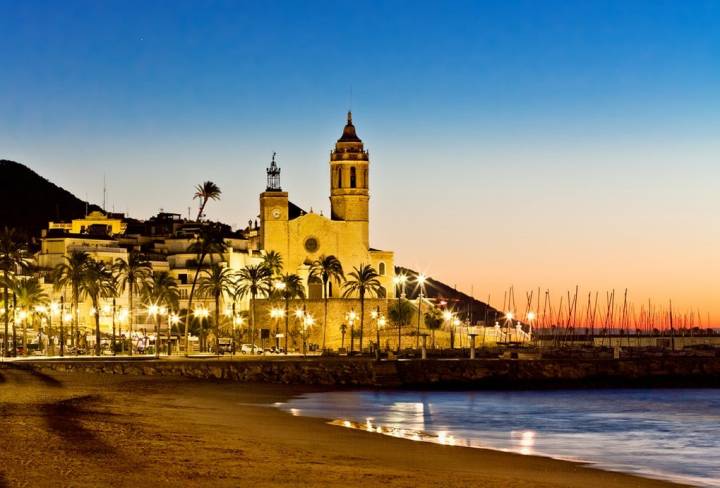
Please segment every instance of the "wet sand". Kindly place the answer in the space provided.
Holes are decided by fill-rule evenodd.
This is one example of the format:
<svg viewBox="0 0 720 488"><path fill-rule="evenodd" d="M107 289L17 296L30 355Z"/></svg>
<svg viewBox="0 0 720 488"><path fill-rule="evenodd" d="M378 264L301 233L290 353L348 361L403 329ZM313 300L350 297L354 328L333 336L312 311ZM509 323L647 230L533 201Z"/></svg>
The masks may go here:
<svg viewBox="0 0 720 488"><path fill-rule="evenodd" d="M199 381L177 378L137 377L56 373L50 376L8 365L0 366L0 487L73 486L79 487L200 486L378 486L401 487L432 486L535 487L651 487L676 486L669 483L597 470L580 464L493 451L422 443L328 425L320 419L296 417L274 408L272 404L309 390L290 387Z"/></svg>

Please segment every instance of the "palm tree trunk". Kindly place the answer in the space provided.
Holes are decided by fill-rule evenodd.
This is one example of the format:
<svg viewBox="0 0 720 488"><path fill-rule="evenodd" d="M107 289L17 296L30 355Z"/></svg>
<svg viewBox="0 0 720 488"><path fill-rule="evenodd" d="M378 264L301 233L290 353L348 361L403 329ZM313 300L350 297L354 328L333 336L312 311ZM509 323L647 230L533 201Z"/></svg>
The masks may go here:
<svg viewBox="0 0 720 488"><path fill-rule="evenodd" d="M96 341L95 350L96 356L100 356L101 351L100 336L100 324L99 326L100 318L100 311L97 304L97 299L93 300L93 305L96 311L95 316L95 329Z"/></svg>
<svg viewBox="0 0 720 488"><path fill-rule="evenodd" d="M364 291L361 290L360 295L360 326L359 347L359 351L361 355L363 352L363 342L364 320Z"/></svg>
<svg viewBox="0 0 720 488"><path fill-rule="evenodd" d="M254 337L255 327L255 301L256 293L253 292L251 296L251 337L250 339L251 349L254 354L255 351Z"/></svg>
<svg viewBox="0 0 720 488"><path fill-rule="evenodd" d="M285 296L285 319L284 342L284 352L286 356L288 352L288 342L289 320L289 298Z"/></svg>
<svg viewBox="0 0 720 488"><path fill-rule="evenodd" d="M129 340L130 338L128 352L131 357L133 354L133 329L134 309L133 305L134 285L131 280L129 283Z"/></svg>
<svg viewBox="0 0 720 488"><path fill-rule="evenodd" d="M16 320L14 315L12 325L13 351L13 357L17 357L17 343L16 324ZM16 299L16 295L13 291L13 311L15 311L17 306Z"/></svg>
<svg viewBox="0 0 720 488"><path fill-rule="evenodd" d="M3 355L7 357L8 355L8 343L9 321L9 296L7 283L8 273L5 269L3 273L4 275L4 299L3 303L4 309L4 325L3 348Z"/></svg>
<svg viewBox="0 0 720 488"><path fill-rule="evenodd" d="M27 319L26 319L22 321L22 328L23 348L23 356L28 356L27 337ZM32 314L28 316L32 317Z"/></svg>
<svg viewBox="0 0 720 488"><path fill-rule="evenodd" d="M215 299L215 333L216 337L215 339L216 353L218 356L220 355L219 340L220 331L219 326L219 294L216 294Z"/></svg>
<svg viewBox="0 0 720 488"><path fill-rule="evenodd" d="M159 360L160 342L160 315L158 312L155 316L155 332L156 336L155 345L155 357Z"/></svg>
<svg viewBox="0 0 720 488"><path fill-rule="evenodd" d="M328 305L328 292L327 281L323 282L324 289L323 287L324 301L324 313L323 328L322 349L323 353L326 349L326 333L327 327Z"/></svg>
<svg viewBox="0 0 720 488"><path fill-rule="evenodd" d="M185 356L187 357L189 354L189 326L192 303L199 273L201 263L204 261L205 253L201 253L199 257L191 288L188 303L188 307L186 313L186 317L184 330L185 338Z"/></svg>

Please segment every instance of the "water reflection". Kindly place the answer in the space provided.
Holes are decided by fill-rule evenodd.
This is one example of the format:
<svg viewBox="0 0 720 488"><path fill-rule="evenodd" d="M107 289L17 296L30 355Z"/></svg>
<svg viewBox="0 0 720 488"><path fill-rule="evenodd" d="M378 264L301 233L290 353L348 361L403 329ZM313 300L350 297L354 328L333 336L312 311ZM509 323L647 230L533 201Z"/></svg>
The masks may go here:
<svg viewBox="0 0 720 488"><path fill-rule="evenodd" d="M416 441L489 448L529 455L535 454L595 463L600 467L706 486L720 487L720 390L620 390L532 392L337 392L306 395L281 407L295 414L337 419L333 424Z"/></svg>

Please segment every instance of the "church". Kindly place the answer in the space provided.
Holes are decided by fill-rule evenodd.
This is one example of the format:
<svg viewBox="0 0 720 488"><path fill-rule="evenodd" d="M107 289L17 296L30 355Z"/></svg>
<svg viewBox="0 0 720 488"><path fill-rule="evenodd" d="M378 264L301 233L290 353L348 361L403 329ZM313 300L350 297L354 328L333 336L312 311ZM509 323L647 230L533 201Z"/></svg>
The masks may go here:
<svg viewBox="0 0 720 488"><path fill-rule="evenodd" d="M288 193L283 191L280 184L280 170L274 159L267 171L267 188L260 196L260 225L251 247L265 252L276 251L282 256L285 272L299 274L307 284L310 263L322 255L335 255L340 261L346 274L362 264L370 264L380 275L379 279L389 299L394 293L393 281L394 259L393 252L370 248L369 223L370 173L369 155L353 124L352 113L348 111L347 122L330 155L329 167L330 195L330 217L311 212L306 212L290 201ZM317 299L323 297L321 284L308 283L308 298ZM329 297L334 298L342 297L342 289L330 289Z"/></svg>

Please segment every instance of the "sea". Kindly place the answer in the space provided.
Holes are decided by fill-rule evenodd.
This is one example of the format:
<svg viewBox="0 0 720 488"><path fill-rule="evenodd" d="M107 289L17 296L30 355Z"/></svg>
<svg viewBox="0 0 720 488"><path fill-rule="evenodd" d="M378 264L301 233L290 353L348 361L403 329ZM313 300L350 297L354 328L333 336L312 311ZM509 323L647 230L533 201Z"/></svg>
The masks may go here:
<svg viewBox="0 0 720 488"><path fill-rule="evenodd" d="M366 391L360 390L310 393L278 405L291 414L324 418L341 428L355 428L418 441L481 448L585 462L598 468L708 487L720 487L720 389L608 389L597 390L507 391Z"/></svg>

